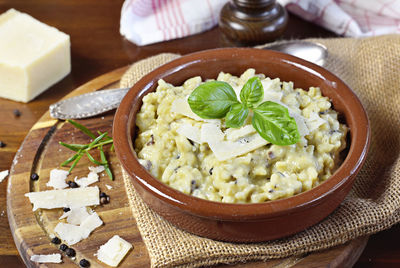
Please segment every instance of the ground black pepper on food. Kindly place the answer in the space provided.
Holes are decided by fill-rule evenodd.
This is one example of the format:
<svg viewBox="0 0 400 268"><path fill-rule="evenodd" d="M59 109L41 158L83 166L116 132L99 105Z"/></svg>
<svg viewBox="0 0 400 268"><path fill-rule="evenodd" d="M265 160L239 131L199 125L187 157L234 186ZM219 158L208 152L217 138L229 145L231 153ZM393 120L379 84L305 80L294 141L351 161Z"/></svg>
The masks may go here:
<svg viewBox="0 0 400 268"><path fill-rule="evenodd" d="M39 175L36 173L32 173L30 177L31 180L36 181L39 179Z"/></svg>
<svg viewBox="0 0 400 268"><path fill-rule="evenodd" d="M90 262L85 259L81 259L83 260L80 260L79 265L82 267L90 267Z"/></svg>
<svg viewBox="0 0 400 268"><path fill-rule="evenodd" d="M61 242L61 241L58 237L54 237L53 239L52 237L51 243L56 244L60 244Z"/></svg>
<svg viewBox="0 0 400 268"><path fill-rule="evenodd" d="M66 244L61 244L59 248L61 249L59 250L65 251L69 248L68 247Z"/></svg>
<svg viewBox="0 0 400 268"><path fill-rule="evenodd" d="M74 257L76 256L76 252L75 250L71 248L67 248L65 251L67 256L70 257Z"/></svg>

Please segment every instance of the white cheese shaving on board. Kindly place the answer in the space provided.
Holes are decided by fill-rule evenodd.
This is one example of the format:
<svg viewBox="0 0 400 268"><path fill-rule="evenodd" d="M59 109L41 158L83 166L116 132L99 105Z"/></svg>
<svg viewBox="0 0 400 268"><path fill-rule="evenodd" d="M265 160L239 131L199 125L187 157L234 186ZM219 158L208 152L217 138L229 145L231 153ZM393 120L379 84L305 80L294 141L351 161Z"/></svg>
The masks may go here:
<svg viewBox="0 0 400 268"><path fill-rule="evenodd" d="M102 262L108 265L113 267L117 267L118 265L132 247L132 245L128 242L117 235L114 235L107 243L101 246L100 247L97 253L97 258Z"/></svg>
<svg viewBox="0 0 400 268"><path fill-rule="evenodd" d="M94 213L85 218L80 225L77 225L65 223L62 222L58 223L54 230L59 236L59 237L69 245L75 244L88 237L92 231L103 224L103 222L95 211Z"/></svg>
<svg viewBox="0 0 400 268"><path fill-rule="evenodd" d="M67 222L71 224L80 225L85 219L91 215L88 211L86 207L77 207L75 208L69 208L71 209L67 212L63 212L65 213L59 218L60 220L66 218L67 218Z"/></svg>
<svg viewBox="0 0 400 268"><path fill-rule="evenodd" d="M43 255L32 255L30 259L31 261L41 263L60 263L62 262L61 258L61 254L57 253L53 254Z"/></svg>
<svg viewBox="0 0 400 268"><path fill-rule="evenodd" d="M114 188L110 185L107 184L105 185L109 191L111 189Z"/></svg>
<svg viewBox="0 0 400 268"><path fill-rule="evenodd" d="M105 170L104 166L89 166L89 170L92 172L96 173L100 173L104 171Z"/></svg>
<svg viewBox="0 0 400 268"><path fill-rule="evenodd" d="M86 187L91 184L99 181L99 175L97 173L90 171L87 177L83 177L80 179L75 178L74 181L81 187Z"/></svg>
<svg viewBox="0 0 400 268"><path fill-rule="evenodd" d="M67 207L71 208L74 207L91 206L100 204L99 195L99 188L96 186L92 187L78 188L69 189L53 190L26 193L25 196L27 196L33 205L33 212L39 208L49 209Z"/></svg>
<svg viewBox="0 0 400 268"><path fill-rule="evenodd" d="M65 170L55 169L54 169L50 171L50 177L48 183L46 184L48 187L52 187L55 189L63 189L68 187L68 185L65 181L67 177L69 174L69 172Z"/></svg>
<svg viewBox="0 0 400 268"><path fill-rule="evenodd" d="M177 133L195 142L200 144L202 143L201 140L200 129L197 127L191 125L191 124L186 123L181 125L180 125L178 129L177 128Z"/></svg>
<svg viewBox="0 0 400 268"><path fill-rule="evenodd" d="M0 174L0 182L1 182L9 175L9 171L7 170L3 170L5 171L1 171Z"/></svg>
<svg viewBox="0 0 400 268"><path fill-rule="evenodd" d="M216 157L219 161L223 161L241 155L245 154L269 143L264 139L257 133L243 137L235 141L224 141L224 135L219 127L213 124L204 124L202 127L202 140L204 137L204 141L207 142L210 148L213 152Z"/></svg>

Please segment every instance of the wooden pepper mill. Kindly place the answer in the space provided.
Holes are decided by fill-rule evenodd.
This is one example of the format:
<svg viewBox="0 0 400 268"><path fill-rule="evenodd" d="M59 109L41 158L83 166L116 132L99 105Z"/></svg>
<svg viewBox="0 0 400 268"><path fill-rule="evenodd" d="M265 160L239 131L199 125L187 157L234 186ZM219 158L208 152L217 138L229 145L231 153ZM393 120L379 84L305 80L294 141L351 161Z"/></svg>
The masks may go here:
<svg viewBox="0 0 400 268"><path fill-rule="evenodd" d="M221 30L227 38L237 44L245 44L249 45L254 44L259 44L273 41L283 33L287 25L288 17L286 10L274 0L234 0L229 2L222 8L219 23Z"/></svg>

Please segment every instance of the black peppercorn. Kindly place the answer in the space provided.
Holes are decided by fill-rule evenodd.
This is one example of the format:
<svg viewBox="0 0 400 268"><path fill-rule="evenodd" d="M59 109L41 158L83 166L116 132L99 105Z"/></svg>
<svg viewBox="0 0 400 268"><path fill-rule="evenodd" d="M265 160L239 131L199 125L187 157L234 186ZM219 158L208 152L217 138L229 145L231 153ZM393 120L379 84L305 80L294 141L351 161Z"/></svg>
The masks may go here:
<svg viewBox="0 0 400 268"><path fill-rule="evenodd" d="M66 212L70 211L70 208L66 207L63 207L63 211Z"/></svg>
<svg viewBox="0 0 400 268"><path fill-rule="evenodd" d="M60 244L61 242L61 241L58 237L54 237L53 239L52 237L51 243L56 244Z"/></svg>
<svg viewBox="0 0 400 268"><path fill-rule="evenodd" d="M2 148L6 146L6 144L4 142L0 141L0 148Z"/></svg>
<svg viewBox="0 0 400 268"><path fill-rule="evenodd" d="M59 248L61 249L59 250L65 251L69 248L68 247L66 244L61 244Z"/></svg>
<svg viewBox="0 0 400 268"><path fill-rule="evenodd" d="M31 180L36 181L39 179L39 175L36 173L32 173L30 177Z"/></svg>
<svg viewBox="0 0 400 268"><path fill-rule="evenodd" d="M67 248L65 251L67 256L70 257L75 257L76 253L76 252L75 250L71 248Z"/></svg>
<svg viewBox="0 0 400 268"><path fill-rule="evenodd" d="M85 259L81 259L79 263L81 267L90 267L90 262Z"/></svg>
<svg viewBox="0 0 400 268"><path fill-rule="evenodd" d="M110 202L110 197L107 195L100 197L100 203L102 204L106 204Z"/></svg>
<svg viewBox="0 0 400 268"><path fill-rule="evenodd" d="M21 115L21 114L20 110L16 109L15 110L14 108L13 113L15 117L20 117Z"/></svg>
<svg viewBox="0 0 400 268"><path fill-rule="evenodd" d="M77 188L80 186L75 182L71 181L67 181L67 185L68 184L70 188Z"/></svg>

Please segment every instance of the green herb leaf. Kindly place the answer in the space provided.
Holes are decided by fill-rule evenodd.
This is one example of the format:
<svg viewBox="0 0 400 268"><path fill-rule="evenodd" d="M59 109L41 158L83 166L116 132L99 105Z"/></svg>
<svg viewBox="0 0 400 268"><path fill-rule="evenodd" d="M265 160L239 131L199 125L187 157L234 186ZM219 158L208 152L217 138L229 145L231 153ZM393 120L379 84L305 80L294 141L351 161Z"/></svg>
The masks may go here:
<svg viewBox="0 0 400 268"><path fill-rule="evenodd" d="M114 180L113 175L109 167L108 162L107 160L102 146L99 147L101 160L101 161L106 162L105 166L104 164L105 170L111 180Z"/></svg>
<svg viewBox="0 0 400 268"><path fill-rule="evenodd" d="M249 113L249 109L244 106L243 104L239 103L232 105L230 111L227 113L225 122L227 127L236 128L242 127Z"/></svg>
<svg viewBox="0 0 400 268"><path fill-rule="evenodd" d="M96 138L96 135L87 128L84 126L80 124L75 121L71 120L67 120L67 122L71 123L74 126L79 129L84 133L90 137L94 139Z"/></svg>
<svg viewBox="0 0 400 268"><path fill-rule="evenodd" d="M259 77L251 77L245 84L242 89L240 93L240 98L242 103L247 107L252 108L263 99L264 93L263 87Z"/></svg>
<svg viewBox="0 0 400 268"><path fill-rule="evenodd" d="M289 145L297 143L300 138L300 135L297 128L297 125L294 118L290 117L289 113L287 108L277 103L269 101L266 101L257 107L253 109L254 114L253 116L252 123L254 127L260 135L262 137L273 144L280 145Z"/></svg>
<svg viewBox="0 0 400 268"><path fill-rule="evenodd" d="M66 120L70 123L90 137L94 140L88 144L68 144L60 141L59 144L67 148L76 152L75 154L63 162L60 166L65 166L72 162L69 172L71 172L77 164L84 154L85 154L91 162L97 165L103 165L108 175L113 179L113 177L110 169L103 149L103 145L112 144L113 149L113 141L112 137L108 136L107 132L103 133L98 131L99 136L96 137L96 135L84 126L72 120ZM91 150L96 148L100 149L101 162L96 160L89 152Z"/></svg>
<svg viewBox="0 0 400 268"><path fill-rule="evenodd" d="M85 152L89 160L93 163L97 165L105 165L108 163L104 162L100 162L94 159L92 155L87 151Z"/></svg>
<svg viewBox="0 0 400 268"><path fill-rule="evenodd" d="M96 138L89 144L87 149L85 150L88 150L89 148L89 150L93 148L94 144L95 145L107 135L107 132L104 133Z"/></svg>
<svg viewBox="0 0 400 268"><path fill-rule="evenodd" d="M85 149L89 146L88 145L78 144L68 144L60 141L59 144L71 150L76 151L76 152L80 150Z"/></svg>
<svg viewBox="0 0 400 268"><path fill-rule="evenodd" d="M66 160L62 163L59 165L63 167L67 165L76 159L79 155L80 154L76 154L70 157L70 158Z"/></svg>
<svg viewBox="0 0 400 268"><path fill-rule="evenodd" d="M83 155L80 150L77 154L77 156L75 160L71 166L69 170L70 173L77 164Z"/></svg>
<svg viewBox="0 0 400 268"><path fill-rule="evenodd" d="M193 112L202 118L209 119L221 118L225 116L228 112L231 106L236 103L239 103L235 92L231 86L228 83L220 81L209 81L198 86L190 95L188 99L189 106Z"/></svg>

